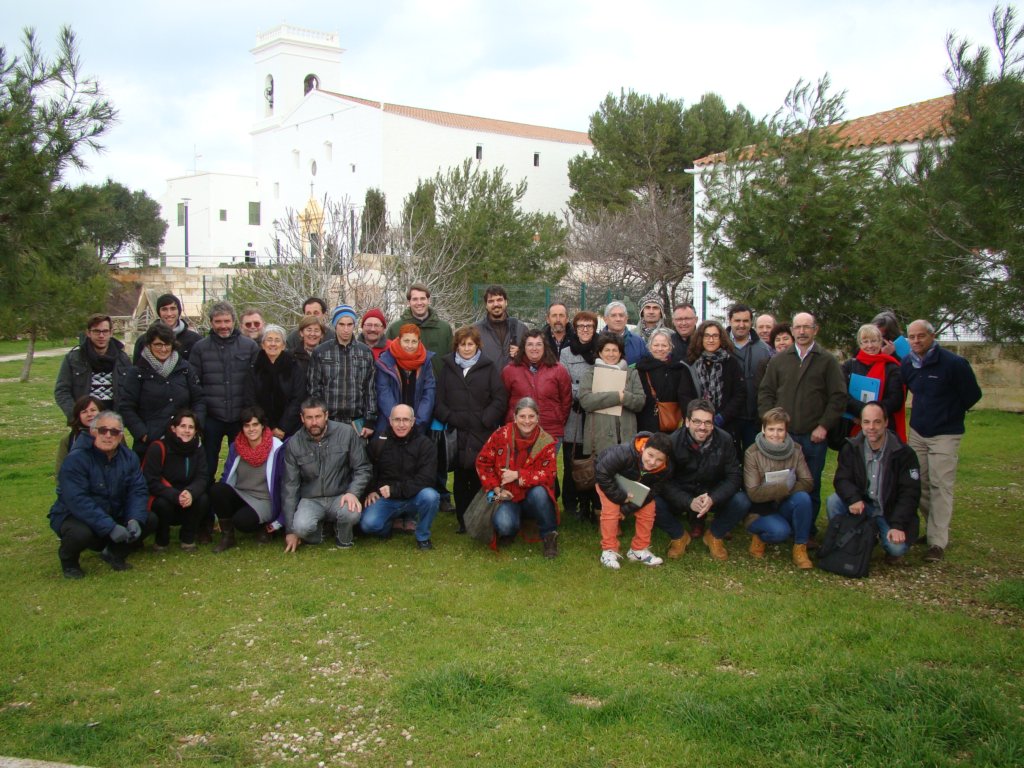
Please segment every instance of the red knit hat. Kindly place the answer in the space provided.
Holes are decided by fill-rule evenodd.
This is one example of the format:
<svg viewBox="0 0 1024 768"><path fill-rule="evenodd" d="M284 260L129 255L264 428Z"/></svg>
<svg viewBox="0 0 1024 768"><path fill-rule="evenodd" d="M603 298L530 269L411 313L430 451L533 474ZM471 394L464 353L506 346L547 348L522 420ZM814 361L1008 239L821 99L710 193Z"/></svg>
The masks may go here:
<svg viewBox="0 0 1024 768"><path fill-rule="evenodd" d="M377 308L373 308L366 311L362 317L360 324L361 328L368 318L377 318L385 327L387 324L386 318L381 310Z"/></svg>

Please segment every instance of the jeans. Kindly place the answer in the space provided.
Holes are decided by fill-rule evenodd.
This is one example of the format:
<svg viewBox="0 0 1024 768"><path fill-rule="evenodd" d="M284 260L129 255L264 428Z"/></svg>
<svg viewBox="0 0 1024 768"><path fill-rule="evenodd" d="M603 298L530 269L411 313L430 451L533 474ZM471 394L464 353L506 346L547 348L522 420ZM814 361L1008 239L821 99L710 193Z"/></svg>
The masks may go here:
<svg viewBox="0 0 1024 768"><path fill-rule="evenodd" d="M713 506L709 514L713 516L713 521L710 526L711 534L720 539L737 526L750 511L751 502L744 492L738 491L723 505L717 504ZM655 526L662 530L672 539L677 539L683 536L684 530L683 522L673 514L670 505L665 499L655 496ZM701 520L707 520L707 514Z"/></svg>
<svg viewBox="0 0 1024 768"><path fill-rule="evenodd" d="M806 544L810 535L811 523L811 499L808 493L799 490L774 505L766 505L773 510L763 515L748 527L749 533L758 535L764 543L778 543L793 539L794 544Z"/></svg>
<svg viewBox="0 0 1024 768"><path fill-rule="evenodd" d="M911 542L905 539L903 543L894 543L889 540L887 535L890 529L889 525L878 506L866 501L863 514L873 518L879 531L881 546L888 555L901 558L909 549ZM844 514L850 514L848 507L837 494L833 494L827 499L826 506L829 519Z"/></svg>
<svg viewBox="0 0 1024 768"><path fill-rule="evenodd" d="M828 448L827 441L812 443L810 433L804 434L791 434L792 439L801 446L804 456L813 479L813 488L810 494L811 508L811 533L814 534L816 530L816 522L821 506L820 490L821 486L821 477L825 466Z"/></svg>
<svg viewBox="0 0 1024 768"><path fill-rule="evenodd" d="M440 494L434 488L424 488L415 497L408 499L381 498L363 510L360 524L363 531L368 535L383 536L390 534L392 519L407 515L414 515L417 522L415 536L417 541L428 541L431 537L431 526L439 508Z"/></svg>
<svg viewBox="0 0 1024 768"><path fill-rule="evenodd" d="M542 538L557 530L557 524L554 504L544 486L534 486L528 490L524 499L519 502L505 501L498 505L493 517L493 524L498 537L511 537L518 533L521 526L521 517L534 519L537 523Z"/></svg>
<svg viewBox="0 0 1024 768"><path fill-rule="evenodd" d="M326 519L335 523L336 539L339 544L351 544L353 540L353 526L360 518L360 513L341 506L341 495L332 497L304 498L298 502L293 518L290 532L296 534L305 542L311 544L320 544L323 539L323 523Z"/></svg>

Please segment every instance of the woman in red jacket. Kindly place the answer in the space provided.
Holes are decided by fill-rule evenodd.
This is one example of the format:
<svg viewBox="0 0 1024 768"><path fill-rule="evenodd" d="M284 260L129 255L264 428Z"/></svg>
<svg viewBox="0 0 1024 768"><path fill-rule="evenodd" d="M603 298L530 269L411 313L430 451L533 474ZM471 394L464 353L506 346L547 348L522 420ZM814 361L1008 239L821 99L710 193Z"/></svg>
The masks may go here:
<svg viewBox="0 0 1024 768"><path fill-rule="evenodd" d="M508 394L509 411L506 416L507 423L513 420L513 406L526 396L537 402L540 418L540 427L560 444L572 403L572 386L568 371L557 360L545 340L543 330L530 330L525 336L513 361L502 370L502 379Z"/></svg>

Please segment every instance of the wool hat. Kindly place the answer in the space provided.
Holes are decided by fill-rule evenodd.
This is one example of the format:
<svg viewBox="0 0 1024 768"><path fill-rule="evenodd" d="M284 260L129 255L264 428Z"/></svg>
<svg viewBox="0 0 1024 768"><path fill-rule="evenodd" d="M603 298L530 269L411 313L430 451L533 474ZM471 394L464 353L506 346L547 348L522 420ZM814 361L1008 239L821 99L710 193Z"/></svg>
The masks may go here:
<svg viewBox="0 0 1024 768"><path fill-rule="evenodd" d="M372 318L378 319L383 325L387 326L387 321L382 311L377 308L373 308L366 311L363 316L360 322L360 328L364 325L367 319Z"/></svg>
<svg viewBox="0 0 1024 768"><path fill-rule="evenodd" d="M347 316L352 318L354 322L358 320L358 317L354 309L350 305L342 304L334 308L331 315L332 321L332 327L337 325L338 321L343 317Z"/></svg>
<svg viewBox="0 0 1024 768"><path fill-rule="evenodd" d="M653 290L644 295L639 304L641 309L648 305L656 305L661 311L664 316L664 306L659 294Z"/></svg>

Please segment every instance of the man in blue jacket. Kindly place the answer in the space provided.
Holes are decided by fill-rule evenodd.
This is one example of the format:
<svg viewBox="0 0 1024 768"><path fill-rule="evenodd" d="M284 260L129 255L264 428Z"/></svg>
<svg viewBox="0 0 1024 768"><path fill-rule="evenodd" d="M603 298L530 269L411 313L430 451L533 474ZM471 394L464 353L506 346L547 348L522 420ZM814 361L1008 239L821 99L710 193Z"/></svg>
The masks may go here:
<svg viewBox="0 0 1024 768"><path fill-rule="evenodd" d="M918 319L906 329L911 352L901 360L901 372L904 383L913 395L908 443L918 456L921 474L921 511L927 520L927 549L925 561L933 562L941 560L948 545L959 445L965 430L965 413L981 399L982 393L970 363L965 359L939 346L933 326L928 320Z"/></svg>
<svg viewBox="0 0 1024 768"><path fill-rule="evenodd" d="M103 411L94 419L89 434L80 436L62 465L58 477L57 498L49 513L50 526L60 538L59 556L64 577L78 580L85 575L79 564L80 553L86 549L95 550L116 572L130 569L125 557L143 538L156 530L158 518L147 509L148 491L137 455L125 446L123 421L117 412Z"/></svg>

